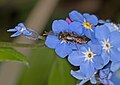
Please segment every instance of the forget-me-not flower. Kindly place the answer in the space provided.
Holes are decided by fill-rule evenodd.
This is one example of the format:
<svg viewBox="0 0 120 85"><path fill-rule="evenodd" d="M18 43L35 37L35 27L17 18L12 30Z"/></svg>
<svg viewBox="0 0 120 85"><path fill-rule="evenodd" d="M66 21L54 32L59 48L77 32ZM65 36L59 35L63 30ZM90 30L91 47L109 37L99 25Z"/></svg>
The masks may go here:
<svg viewBox="0 0 120 85"><path fill-rule="evenodd" d="M32 32L27 29L23 23L19 23L18 26L15 27L15 28L7 30L9 32L16 32L10 36L12 37L15 37L21 35L22 34L26 36L32 36Z"/></svg>
<svg viewBox="0 0 120 85"><path fill-rule="evenodd" d="M102 58L100 54L100 52L97 52L101 50L96 50L96 48L88 46L89 45L84 45L86 46L82 46L78 49L80 50L74 51L68 56L68 60L72 65L76 66L80 66L81 73L82 72L87 76L85 77L89 77L92 76L95 71L96 73L96 70L103 68L104 64ZM102 48L97 48L100 49Z"/></svg>
<svg viewBox="0 0 120 85"><path fill-rule="evenodd" d="M114 62L120 61L120 56L119 58L120 54L120 53L117 48L120 46L120 33L116 31L110 32L109 28L105 25L100 25L102 26L97 26L95 29L95 35L102 47L102 54L101 55L103 59L105 66L109 61L110 59L113 63Z"/></svg>
<svg viewBox="0 0 120 85"><path fill-rule="evenodd" d="M69 13L69 16L72 21L74 21L79 22L84 30L83 35L87 36L89 38L94 38L94 29L95 27L98 23L98 19L95 15L91 15L87 13L82 14L76 11L73 11ZM79 29L81 29L80 27Z"/></svg>
<svg viewBox="0 0 120 85"><path fill-rule="evenodd" d="M110 80L112 76L112 72L108 69L110 68L108 68L100 70L99 74L100 78L100 82L105 85L114 85L112 81Z"/></svg>
<svg viewBox="0 0 120 85"><path fill-rule="evenodd" d="M45 44L50 48L56 49L55 50L55 51L57 54L58 55L62 58L66 57L68 55L72 52L72 48L75 48L75 44L73 40L73 36L72 38L73 34L74 36L73 32L76 34L82 34L82 29L80 25L78 22L73 22L69 23L64 20L55 20L52 25L52 28L53 34L48 35L46 39ZM80 27L81 29L79 29Z"/></svg>

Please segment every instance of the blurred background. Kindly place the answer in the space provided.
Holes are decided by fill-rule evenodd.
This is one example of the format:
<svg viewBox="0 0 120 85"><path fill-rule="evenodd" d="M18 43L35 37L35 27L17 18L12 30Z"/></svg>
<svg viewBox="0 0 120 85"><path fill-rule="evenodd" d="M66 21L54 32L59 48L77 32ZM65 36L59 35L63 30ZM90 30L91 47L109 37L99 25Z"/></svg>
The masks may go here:
<svg viewBox="0 0 120 85"><path fill-rule="evenodd" d="M51 29L51 25L54 19L64 19L68 17L68 13L73 10L77 10L82 13L87 12L87 13L91 13L97 15L99 19L109 19L117 23L120 23L120 0L0 0L0 41L11 42L32 43L41 43L38 41L31 41L21 36L17 38L10 38L11 33L7 33L6 31L7 29L15 27L18 23L23 22L25 23L27 27L33 29L41 34L45 31L49 31ZM29 60L30 64L30 68L26 68L24 65L16 63L9 62L3 63L0 64L0 85L74 85L79 81L73 78L70 74L70 70L72 67L67 63L65 59L61 59L55 55L54 50L48 49L50 48L30 49L24 49L14 48L17 50L27 56ZM91 84L87 84L85 85L89 85Z"/></svg>

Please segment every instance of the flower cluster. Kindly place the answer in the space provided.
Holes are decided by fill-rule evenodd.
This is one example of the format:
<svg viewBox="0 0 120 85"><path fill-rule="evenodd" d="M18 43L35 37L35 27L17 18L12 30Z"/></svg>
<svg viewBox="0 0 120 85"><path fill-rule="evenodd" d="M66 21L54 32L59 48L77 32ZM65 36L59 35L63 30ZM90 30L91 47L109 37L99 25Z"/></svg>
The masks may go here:
<svg viewBox="0 0 120 85"><path fill-rule="evenodd" d="M53 21L52 28L52 33L47 36L45 43L49 48L55 49L55 52L62 58L63 58L67 57L68 61L74 66L78 66L81 68L77 71L75 71L71 70L71 75L76 78L83 81L76 85L82 85L86 82L90 80L90 81L92 84L101 83L105 85L114 85L114 84L111 80L112 73L117 71L120 67L120 26L119 24L115 24L112 22L108 20L104 21L105 20L100 20L94 15L93 15L86 13L82 14L76 11L73 11L69 13L69 18L66 18L66 20L57 20Z"/></svg>

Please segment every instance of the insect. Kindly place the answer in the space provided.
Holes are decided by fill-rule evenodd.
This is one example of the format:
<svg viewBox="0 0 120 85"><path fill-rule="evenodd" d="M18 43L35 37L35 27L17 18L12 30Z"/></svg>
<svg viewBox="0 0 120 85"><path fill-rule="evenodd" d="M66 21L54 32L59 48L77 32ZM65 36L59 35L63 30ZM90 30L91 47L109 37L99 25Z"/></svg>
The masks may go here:
<svg viewBox="0 0 120 85"><path fill-rule="evenodd" d="M72 32L73 33L65 32L60 32L58 36L58 39L61 40L66 41L64 42L69 42L79 44L83 44L87 43L90 39L85 36L79 36L79 35Z"/></svg>

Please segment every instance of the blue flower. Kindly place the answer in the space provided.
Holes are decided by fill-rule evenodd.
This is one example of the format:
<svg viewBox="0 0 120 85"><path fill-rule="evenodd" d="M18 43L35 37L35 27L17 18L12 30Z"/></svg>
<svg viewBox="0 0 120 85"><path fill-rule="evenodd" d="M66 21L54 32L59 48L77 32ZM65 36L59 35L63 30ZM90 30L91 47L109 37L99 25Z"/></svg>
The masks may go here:
<svg viewBox="0 0 120 85"><path fill-rule="evenodd" d="M105 66L109 61L110 60L114 62L120 61L120 56L119 58L120 54L120 51L119 53L118 48L120 45L120 33L116 31L110 32L109 28L105 25L100 25L102 26L97 26L95 29L95 35L102 47L102 54L101 55L103 59Z"/></svg>
<svg viewBox="0 0 120 85"><path fill-rule="evenodd" d="M112 23L105 23L105 24L108 28L110 31L111 32L116 31L120 32L120 24L117 25L117 24L110 22Z"/></svg>
<svg viewBox="0 0 120 85"><path fill-rule="evenodd" d="M81 46L78 51L74 51L68 56L68 60L72 65L76 66L80 66L81 73L82 72L87 76L85 77L89 77L92 76L95 71L100 69L103 68L104 64L101 56L99 51L100 51L101 48L97 48L100 50L95 50L97 49L93 46L89 47L91 46L86 45L85 46Z"/></svg>
<svg viewBox="0 0 120 85"><path fill-rule="evenodd" d="M80 13L76 11L73 11L69 13L70 19L73 21L79 22L84 30L84 33L83 34L89 38L92 38L90 39L94 38L94 29L95 27L98 23L98 19L95 15L91 15L87 13L84 13L83 15ZM80 28L79 27L79 29L80 29Z"/></svg>
<svg viewBox="0 0 120 85"><path fill-rule="evenodd" d="M96 84L97 82L95 77L96 71L90 78L86 77L87 76L80 71L82 70L75 71L71 70L71 75L77 79L79 80L83 80L78 84L76 85L82 85L88 81L89 81L89 79L92 84Z"/></svg>
<svg viewBox="0 0 120 85"><path fill-rule="evenodd" d="M32 36L32 32L31 32L27 29L23 23L19 23L18 26L15 27L15 28L7 30L9 32L16 32L12 35L11 36L11 37L15 37L21 35L22 34L26 36Z"/></svg>
<svg viewBox="0 0 120 85"><path fill-rule="evenodd" d="M53 34L47 36L45 43L49 48L51 48L55 49L55 51L57 54L58 55L62 58L66 57L68 55L72 52L72 48L76 48L75 42L74 42L72 37L70 37L74 35L74 34L78 36L77 34L82 34L82 29L80 25L78 22L72 22L68 24L69 23L63 20L55 20L52 25L52 28ZM81 29L79 29L80 27Z"/></svg>
<svg viewBox="0 0 120 85"><path fill-rule="evenodd" d="M110 80L112 76L112 72L108 69L110 68L108 68L100 70L99 74L100 78L100 82L105 85L114 85L112 81Z"/></svg>

